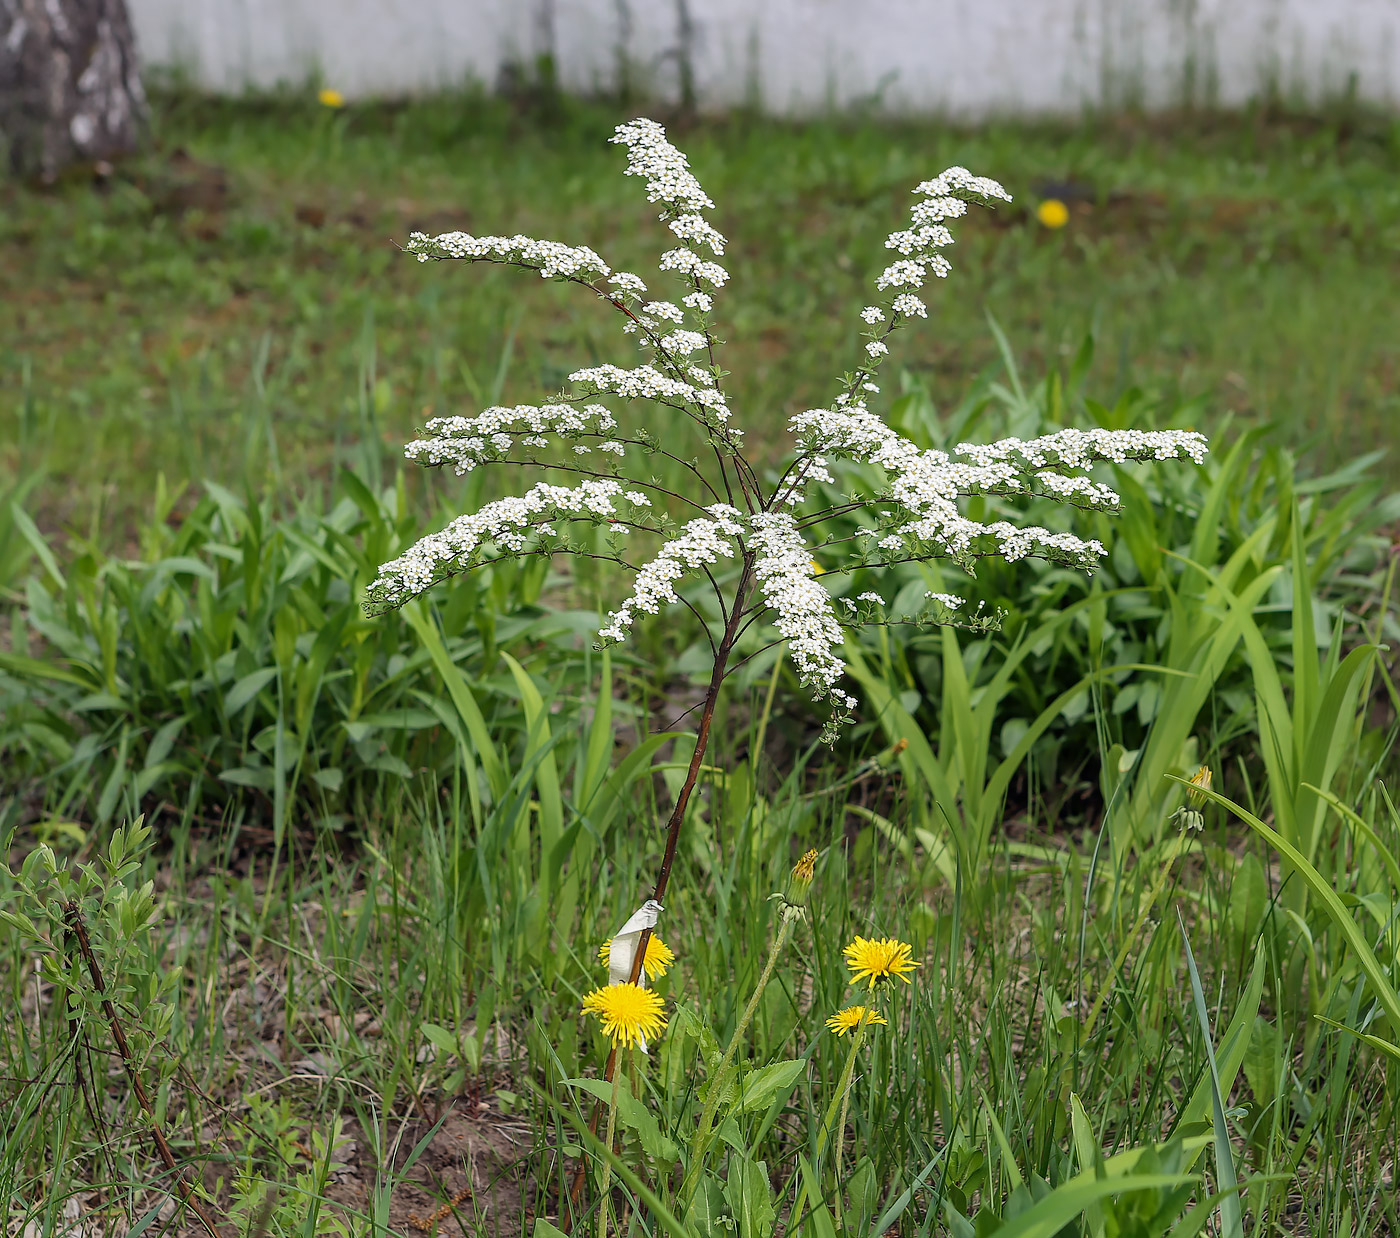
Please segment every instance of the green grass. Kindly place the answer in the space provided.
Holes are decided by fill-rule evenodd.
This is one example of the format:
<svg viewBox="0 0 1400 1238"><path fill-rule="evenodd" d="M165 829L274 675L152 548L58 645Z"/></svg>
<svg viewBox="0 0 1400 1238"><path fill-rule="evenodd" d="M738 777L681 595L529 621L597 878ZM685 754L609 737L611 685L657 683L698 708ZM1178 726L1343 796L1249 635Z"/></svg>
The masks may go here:
<svg viewBox="0 0 1400 1238"><path fill-rule="evenodd" d="M796 1151L812 1148L846 1049L821 1024L848 997L839 949L853 934L895 933L912 942L924 969L884 1005L891 1024L873 1037L850 1110L847 1209L867 1228L933 1162L895 1232L959 1233L951 1215L1016 1205L1016 1183L1061 1185L1102 1158L1176 1134L1188 1142L1162 1153L1170 1171L1210 1174L1211 1075L1175 912L1185 915L1205 991L1233 1147L1254 1232L1388 1234L1397 1222L1384 1178L1400 1137L1385 1059L1307 1013L1359 1027L1372 1000L1343 941L1309 912L1306 939L1279 903L1267 854L1236 844L1209 807L1206 833L1170 839L1126 862L1063 839L1047 850L998 843L975 889L924 885L869 827L848 833L832 799L802 792L802 778L750 767L740 751L751 733L731 710L716 761L731 772L688 828L686 861L667 904L666 935L681 959L662 986L674 1025L643 1075L662 1134L680 1143L697 1112L694 1040L681 1037L682 1004L727 1036L768 947L771 903L794 845L824 847L808 919L798 926L746 1039L754 1063L799 1056L809 1063L765 1136L762 1109L743 1118L737 1137L758 1142L784 1210L793 1201ZM160 1092L179 1158L229 1182L237 1168L279 1187L292 1226L308 1149L340 1118L355 1142L328 1194L356 1233L370 1234L375 1197L398 1232L470 1181L477 1192L464 1232L515 1234L525 1217L556 1213L570 1131L530 1094L532 1080L569 1107L586 1098L560 1083L601 1057L593 1031L576 1018L581 994L600 977L591 955L655 864L657 843L619 819L607 831L575 917L542 931L529 852L493 845L426 785L392 803L397 821L350 862L323 845L293 858L271 882L221 858L218 836L196 827L126 880L159 882L159 913L150 929L133 929L95 903L89 917L128 1024L141 1028L161 1006L144 977L170 975L171 1029L145 1070ZM62 1002L32 1000L26 934L10 933L4 961L8 999L20 1014L3 1036L6 1076L55 1082L10 1088L18 1103L2 1162L15 1215L36 1218L87 1183L110 1182L105 1205L138 1216L154 1205L152 1158L139 1126L125 1129L129 1090L109 1079L96 1124L73 1087ZM1103 1206L1177 1218L1191 1200L1156 1187ZM475 1139L475 1163L448 1136L430 1142L428 1159L403 1171L404 1156L446 1114L449 1136ZM1349 894L1394 905L1396 889L1363 871L1346 879ZM1400 843L1396 820L1375 800L1360 804L1392 854ZM99 1016L82 1020L99 1063L108 1041ZM567 785L576 756L568 739L556 751ZM483 905L486 862L497 901ZM629 1137L625 1161L636 1166L642 1148ZM53 983L77 983L60 967Z"/></svg>
<svg viewBox="0 0 1400 1238"><path fill-rule="evenodd" d="M962 230L929 330L909 334L894 421L923 444L1115 419L1152 426L1193 420L1216 436L1207 466L1125 470L1123 518L1092 523L1110 551L1095 580L1033 564L986 565L969 594L1009 611L1000 635L879 628L848 650L861 697L858 724L835 753L821 746L789 671L758 660L723 700L660 927L680 958L661 986L672 1026L631 1078L655 1124L624 1108L612 1232L749 1238L871 1235L1393 1234L1397 1229L1400 816L1395 810L1394 497L1370 452L1394 423L1396 127L1376 119L1284 120L1262 116L1035 130L711 122L681 132L732 240L727 363L742 422L777 441L784 414L820 402L857 344L852 315L915 180L954 161L1005 179L1019 199L1039 177L1084 177L1104 198L1052 233L1017 208ZM415 226L553 234L645 271L657 239L606 135L612 113L571 105L543 117L464 98L395 111L168 99L158 115L164 149L99 195L76 181L43 199L6 186L0 324L13 385L0 417L23 504L0 503L0 832L14 831L0 880L0 1192L7 1226L58 1236L71 1207L160 1233L170 1190L64 904L78 906L133 1061L177 1161L238 1233L399 1235L448 1202L439 1232L510 1238L560 1214L578 1156L589 1165L579 1234L594 1227L602 1147L583 1132L606 1048L579 1003L601 976L595 952L650 887L689 741L638 743L689 705L703 653L698 629L669 615L603 660L587 643L607 576L497 566L455 581L403 613L367 620L357 603L374 567L481 488L398 474L390 459L431 408L535 398L576 365L628 354L590 307L527 275L407 262L387 242ZM678 1199L708 1083L767 957L788 867L805 847L821 850L812 896L737 1048L746 1084L785 1079L761 1104L733 1101L695 1200ZM900 936L923 965L862 1046L842 1137L830 1138L847 1049L823 1021L852 1000L840 949L856 934ZM200 177L172 151L227 169L229 199L191 206ZM1206 761L1218 794L1190 809L1178 783ZM1017 375L1008 376L983 308L1007 331ZM910 567L896 592L939 586ZM144 811L153 842L122 827Z"/></svg>
<svg viewBox="0 0 1400 1238"><path fill-rule="evenodd" d="M153 475L300 488L367 438L391 456L427 415L475 402L502 370L507 401L552 388L576 365L626 351L614 329L562 290L493 273L421 268L394 250L411 229L530 233L596 247L615 268L650 269L659 231L606 138L622 110L569 104L542 119L503 103L459 96L414 105L327 111L301 99L222 103L171 97L157 109L158 149L96 192L80 177L42 196L11 184L0 188L0 476L45 469L40 522L116 530L147 502ZM747 425L777 433L786 414L822 403L858 342L853 307L884 262L883 238L904 217L911 185L954 161L1004 180L1018 202L959 231L954 278L934 296L930 328L909 338L899 359L926 380L939 406L952 404L997 354L983 311L995 315L1030 373L1068 359L1092 327L1099 345L1091 386L1109 404L1129 385L1202 401L1202 417L1275 422L1333 464L1362 448L1395 443L1400 407L1393 344L1400 330L1391 274L1400 248L1400 127L1383 117L1283 118L1259 115L1090 120L1076 126L794 125L746 117L682 126L684 142L730 236L732 281L719 316ZM1070 179L1092 195L1057 233L1034 221L1037 185Z"/></svg>

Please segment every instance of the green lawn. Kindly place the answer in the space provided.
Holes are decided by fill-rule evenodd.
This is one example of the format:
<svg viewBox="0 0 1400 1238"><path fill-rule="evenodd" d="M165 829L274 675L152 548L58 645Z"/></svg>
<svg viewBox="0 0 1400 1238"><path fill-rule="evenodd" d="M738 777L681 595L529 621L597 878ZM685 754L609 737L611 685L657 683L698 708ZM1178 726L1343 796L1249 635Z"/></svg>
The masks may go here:
<svg viewBox="0 0 1400 1238"><path fill-rule="evenodd" d="M542 118L500 103L458 96L401 108L357 107L337 114L305 101L221 103L169 98L156 106L158 149L95 190L82 175L44 195L7 183L0 196L0 475L46 473L32 500L47 523L89 523L100 506L106 532L148 504L157 471L173 482L210 478L298 489L367 437L392 456L430 410L466 409L497 388L511 402L557 386L574 365L629 354L613 325L576 296L495 273L421 267L395 251L411 229L528 233L596 247L614 267L648 270L659 232L607 135L622 113L574 104ZM719 324L729 339L734 398L750 424L778 429L788 413L822 403L856 348L855 306L884 262L883 236L900 225L913 183L955 162L1003 180L1017 200L991 217L966 220L953 253L955 277L935 292L929 329L909 334L896 361L928 379L936 401L953 404L998 354L987 315L1001 323L1019 365L1034 375L1072 355L1090 330L1098 347L1088 391L1107 404L1132 384L1173 400L1199 397L1201 422L1216 427L1227 414L1279 424L1283 438L1329 463L1400 440L1400 299L1393 294L1400 251L1400 126L1380 119L1279 119L1264 116L1100 119L1072 127L790 124L748 118L683 124L679 130L733 244ZM1033 216L1040 190L1069 181L1070 223L1052 232Z"/></svg>

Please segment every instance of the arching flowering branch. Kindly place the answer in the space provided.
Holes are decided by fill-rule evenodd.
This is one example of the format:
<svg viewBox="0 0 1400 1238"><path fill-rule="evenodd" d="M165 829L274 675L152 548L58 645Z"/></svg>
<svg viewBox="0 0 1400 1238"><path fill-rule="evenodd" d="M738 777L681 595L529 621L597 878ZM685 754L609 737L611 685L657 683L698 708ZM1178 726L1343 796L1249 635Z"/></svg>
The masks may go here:
<svg viewBox="0 0 1400 1238"><path fill-rule="evenodd" d="M814 548L848 552L833 574L943 556L969 568L980 556L1039 557L1092 571L1105 549L1098 541L1004 519L980 522L963 513L969 497L1046 498L1089 511L1114 512L1120 496L1088 473L1097 462L1204 457L1206 439L1188 431L1066 430L1034 440L959 445L951 452L922 449L897 433L869 406L895 331L929 316L919 292L930 279L949 275L950 224L975 206L1010 200L1000 184L955 167L917 186L908 225L887 238L893 259L874 282L880 299L859 311L866 342L857 368L843 376L830 406L791 417L792 456L775 481L766 481L749 453L723 384L711 314L729 279L720 263L728 243L707 217L715 206L660 125L643 118L618 127L613 140L627 149L626 175L639 177L675 242L658 264L682 286L678 302L650 298L643 278L611 268L595 250L520 236L412 235L406 249L420 259L506 263L584 288L614 309L644 355L635 368L602 364L577 370L553 403L492 408L429 422L427 437L407 447L408 458L464 472L488 464L569 472L584 479L572 487L543 482L459 518L382 567L367 596L372 609L398 606L449 574L509 555L569 552L610 559L636 572L631 593L600 627L601 642L625 642L638 617L677 603L713 615L707 631L714 657L690 766L674 802L654 898L664 898L681 822L701 768L718 693L734 667L774 640L786 643L797 678L814 699L831 703L833 726L857 703L842 685L845 667L838 653L849 627L880 619L881 596L870 590L836 605L813 560ZM563 526L581 522L603 526L615 540L633 533L660 543L648 554L601 553L568 540ZM952 594L929 593L923 619L983 628L993 620ZM624 433L606 400L651 406L650 429ZM853 474L860 491L833 500L833 468ZM657 454L676 463L680 480L661 481L646 465ZM855 519L855 533L822 537L823 523L837 514ZM701 454L680 445L688 433Z"/></svg>

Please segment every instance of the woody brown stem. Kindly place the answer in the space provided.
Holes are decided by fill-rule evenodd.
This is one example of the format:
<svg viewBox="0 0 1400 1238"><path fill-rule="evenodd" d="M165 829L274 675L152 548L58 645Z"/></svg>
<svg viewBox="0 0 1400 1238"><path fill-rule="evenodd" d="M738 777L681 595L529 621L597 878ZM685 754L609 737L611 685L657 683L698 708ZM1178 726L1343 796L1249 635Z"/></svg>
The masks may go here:
<svg viewBox="0 0 1400 1238"><path fill-rule="evenodd" d="M659 903L665 895L676 851L680 831L689 801L695 787L707 748L713 716L731 652L744 618L744 606L752 578L752 558L747 554L723 636L715 654L712 672L697 730L695 746L685 779L678 793L668 822L667 839L652 899ZM571 1230L575 1207L581 1195L585 1179L585 1161L580 1157L569 1191L570 1210L561 1217L561 1227L567 1235ZM642 930L633 959L629 982L638 983L652 931L649 927ZM604 1080L613 1081L617 1064L617 1050L614 1045L606 1062ZM596 1135L601 1106L596 1101L590 1123L590 1133Z"/></svg>
<svg viewBox="0 0 1400 1238"><path fill-rule="evenodd" d="M71 901L64 904L64 919L69 933L76 942L86 964L94 989L101 997L101 1006L138 1104L145 1115L160 1159L173 1177L185 1204L194 1212L211 1238L221 1238L209 1214L194 1196L194 1186L186 1180L160 1127L117 1012L107 996L101 969L92 947L77 904Z"/></svg>

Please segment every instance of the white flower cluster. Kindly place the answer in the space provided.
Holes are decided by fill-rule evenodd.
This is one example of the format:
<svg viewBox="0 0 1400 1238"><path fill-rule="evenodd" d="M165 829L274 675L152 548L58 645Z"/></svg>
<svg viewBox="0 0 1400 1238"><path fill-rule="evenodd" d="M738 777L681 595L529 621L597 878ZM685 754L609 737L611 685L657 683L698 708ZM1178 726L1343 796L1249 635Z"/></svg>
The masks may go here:
<svg viewBox="0 0 1400 1238"><path fill-rule="evenodd" d="M509 237L477 237L459 230L430 237L420 232L411 233L405 251L416 255L421 262L435 259L460 259L492 261L513 264L537 270L543 278L575 278L589 281L611 275L610 267L589 247L571 247L558 242L539 240L521 235Z"/></svg>
<svg viewBox="0 0 1400 1238"><path fill-rule="evenodd" d="M916 229L891 233L886 242L886 248L896 249L899 253L906 255L921 253L927 250L951 245L955 242L952 234L946 226L939 224L934 225L924 225Z"/></svg>
<svg viewBox="0 0 1400 1238"><path fill-rule="evenodd" d="M835 454L842 457L863 460L898 436L883 420L863 405L855 404L834 409L816 409L797 414L789 419L788 427L801 451L805 453Z"/></svg>
<svg viewBox="0 0 1400 1238"><path fill-rule="evenodd" d="M1061 500L1087 507L1109 508L1117 506L1120 500L1116 492L1106 485L1083 476L1067 476L1048 470L1041 470L1034 475L1045 493Z"/></svg>
<svg viewBox="0 0 1400 1238"><path fill-rule="evenodd" d="M608 278L608 282L618 296L631 297L639 297L647 291L647 286L641 278L630 272L615 272Z"/></svg>
<svg viewBox="0 0 1400 1238"><path fill-rule="evenodd" d="M1088 430L1068 429L1027 441L1007 439L986 445L962 443L955 449L958 454L986 465L1018 458L1027 466L1038 468L1050 463L1072 468L1086 468L1096 461L1106 460L1121 464L1129 460L1165 460L1187 455L1197 464L1201 463L1207 450L1207 439L1196 431L1169 431L1111 430L1095 428Z"/></svg>
<svg viewBox="0 0 1400 1238"><path fill-rule="evenodd" d="M541 483L522 494L490 502L476 512L458 517L441 531L422 538L398 558L383 564L368 591L368 603L375 609L390 609L425 591L452 569L467 566L488 543L494 543L505 553L525 552L533 534L551 535L550 520L559 517L609 518L617 515L616 501L622 494L622 484L611 480L588 480L573 488Z"/></svg>
<svg viewBox="0 0 1400 1238"><path fill-rule="evenodd" d="M707 283L717 288L722 287L727 281L728 275L727 270L716 263L702 260L692 249L682 247L669 250L664 253L658 267L664 271L676 271Z"/></svg>
<svg viewBox="0 0 1400 1238"><path fill-rule="evenodd" d="M1012 201L1011 197L999 182L989 178L975 176L962 166L954 166L947 169L937 177L920 183L913 191L933 200L939 208L951 201L964 201L968 198L984 202L993 199ZM962 209L952 209L950 214L962 214Z"/></svg>
<svg viewBox="0 0 1400 1238"><path fill-rule="evenodd" d="M685 319L684 311L669 301L650 301L643 306L641 312L655 322L663 319L678 324L683 323Z"/></svg>
<svg viewBox="0 0 1400 1238"><path fill-rule="evenodd" d="M617 127L612 141L627 146L628 165L625 174L645 177L648 201L661 202L678 215L695 214L715 206L690 171L687 157L666 139L664 126L648 119L640 118Z"/></svg>
<svg viewBox="0 0 1400 1238"><path fill-rule="evenodd" d="M686 330L679 330L670 333L660 341L663 347L669 355L680 357L704 350L709 346L705 336L697 332Z"/></svg>
<svg viewBox="0 0 1400 1238"><path fill-rule="evenodd" d="M718 231L698 214L692 214L673 219L668 225L671 230L680 240L706 244L716 256L723 256L727 241Z"/></svg>
<svg viewBox="0 0 1400 1238"><path fill-rule="evenodd" d="M1100 542L1036 527L1017 527L1004 520L985 524L964 518L957 507L959 498L976 493L1044 495L1094 509L1113 510L1121 500L1110 487L1079 475L1069 476L1044 466L1054 463L1063 468L1088 468L1097 460L1160 459L1186 456L1199 463L1206 449L1203 436L1191 431L1063 431L1028 442L1005 440L989 446L962 444L955 450L973 462L956 461L943 451L923 450L897 434L864 406L852 405L835 409L809 410L790 419L789 426L803 451L826 458L836 455L883 468L888 482L876 498L897 503L916 518L889 531L877 544L892 555L920 555L926 546L961 561L983 551L983 542L992 541L998 554L1012 561L1033 553L1092 570L1105 551Z"/></svg>
<svg viewBox="0 0 1400 1238"><path fill-rule="evenodd" d="M951 265L942 255L934 254L922 261L900 260L887 267L877 279L876 286L878 290L883 291L890 288L909 287L917 288L922 287L930 270L938 277L946 277L951 270Z"/></svg>
<svg viewBox="0 0 1400 1238"><path fill-rule="evenodd" d="M596 403L577 408L563 403L540 406L489 407L473 418L457 416L431 419L426 426L429 437L412 442L405 448L405 457L432 466L451 464L458 475L468 472L485 461L503 459L518 441L529 447L548 447L550 440L545 435L551 433L572 437L587 433L600 435L616 428L616 420L607 408ZM600 449L623 449L620 443L602 443Z"/></svg>
<svg viewBox="0 0 1400 1238"><path fill-rule="evenodd" d="M658 268L679 274L691 287L683 299L685 306L706 315L714 305L711 294L700 289L701 282L719 290L728 281L728 271L717 263L701 257L697 249L704 247L715 257L722 257L728 241L701 213L715 206L690 170L687 156L667 140L663 126L645 118L619 125L612 140L627 147L628 163L626 174L645 178L648 201L664 204L660 217L682 244L663 253ZM673 333L674 346L665 346L660 359L669 360L671 355L694 351L709 344L708 336L700 336L704 344L686 348L694 342Z"/></svg>
<svg viewBox="0 0 1400 1238"><path fill-rule="evenodd" d="M656 350L659 333L666 329L665 323L679 324L685 321L684 310L668 301L651 301L628 310L622 329L625 334L643 333L642 347L649 346Z"/></svg>
<svg viewBox="0 0 1400 1238"><path fill-rule="evenodd" d="M927 198L911 207L911 220L916 224L921 225L941 222L947 219L963 217L967 212L967 203L960 198L952 197L939 196ZM921 192L917 187L915 192Z"/></svg>
<svg viewBox="0 0 1400 1238"><path fill-rule="evenodd" d="M697 518L687 523L680 537L664 544L657 556L639 570L630 596L617 611L611 613L598 635L605 642L624 641L638 611L655 615L663 604L679 601L674 585L690 570L714 564L721 558L733 558L734 540L743 534L738 510L726 504L715 504L705 509L710 518Z"/></svg>
<svg viewBox="0 0 1400 1238"><path fill-rule="evenodd" d="M751 546L756 553L754 575L763 600L775 612L775 625L787 642L789 652L801 683L819 700L829 698L840 710L853 708L856 700L836 686L846 667L834 652L845 638L835 615L831 595L813 577L812 556L791 514L770 512L750 516Z"/></svg>
<svg viewBox="0 0 1400 1238"><path fill-rule="evenodd" d="M878 290L921 287L930 273L939 278L947 276L952 267L938 250L953 244L954 237L942 221L965 215L967 200L986 203L996 200L1010 201L1011 197L999 183L991 179L973 176L963 167L951 167L934 179L920 183L915 192L925 198L910 209L913 228L890 233L885 246L904 256L884 270L875 283ZM927 317L923 302L909 293L896 298L892 308L898 317L913 316Z"/></svg>
<svg viewBox="0 0 1400 1238"><path fill-rule="evenodd" d="M712 387L700 387L667 377L651 365L628 370L609 364L578 370L569 375L569 380L595 393L610 392L626 399L649 399L672 405L688 405L700 411L704 420L722 423L728 420L730 411L722 393Z"/></svg>

